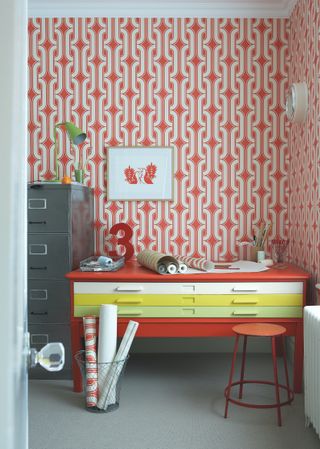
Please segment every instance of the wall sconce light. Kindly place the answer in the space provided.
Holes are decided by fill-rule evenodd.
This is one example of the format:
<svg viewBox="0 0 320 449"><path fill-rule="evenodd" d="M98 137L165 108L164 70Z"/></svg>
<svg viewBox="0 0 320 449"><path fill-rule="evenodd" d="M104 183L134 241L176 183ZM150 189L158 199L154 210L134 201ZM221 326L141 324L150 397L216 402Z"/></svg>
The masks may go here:
<svg viewBox="0 0 320 449"><path fill-rule="evenodd" d="M72 144L77 145L83 142L87 138L86 134L81 129L77 127L71 122L62 122L56 124L54 128L54 158L55 162L54 163L55 177L52 181L60 181L58 167L58 143L56 138L57 136L57 127L65 126L67 133Z"/></svg>

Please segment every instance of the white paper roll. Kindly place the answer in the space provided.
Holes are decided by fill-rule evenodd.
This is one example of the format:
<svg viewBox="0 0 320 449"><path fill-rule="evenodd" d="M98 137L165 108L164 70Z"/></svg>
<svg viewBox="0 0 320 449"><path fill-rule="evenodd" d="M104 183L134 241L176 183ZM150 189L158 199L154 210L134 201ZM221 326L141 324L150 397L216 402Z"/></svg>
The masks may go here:
<svg viewBox="0 0 320 449"><path fill-rule="evenodd" d="M104 366L100 365L106 363L111 363L114 359L116 353L117 347L117 305L103 304L100 307L99 331L98 348L98 384L99 392L101 392L101 388L103 384L108 373L108 369Z"/></svg>
<svg viewBox="0 0 320 449"><path fill-rule="evenodd" d="M173 264L169 263L168 265L167 263L167 272L170 274L175 274L177 272L177 268L175 264Z"/></svg>
<svg viewBox="0 0 320 449"><path fill-rule="evenodd" d="M127 327L117 353L113 362L119 362L119 366L115 363L112 366L111 370L109 370L108 375L105 379L105 381L101 388L101 392L97 406L102 409L106 409L109 405L114 403L115 401L114 397L112 397L115 393L115 388L125 360L128 355L131 346L138 327L139 323L130 320Z"/></svg>
<svg viewBox="0 0 320 449"><path fill-rule="evenodd" d="M158 267L158 271L160 274L164 274L167 273L167 268L165 264L159 264Z"/></svg>
<svg viewBox="0 0 320 449"><path fill-rule="evenodd" d="M186 264L182 263L180 263L179 266L178 272L181 273L186 273L188 270L188 266Z"/></svg>

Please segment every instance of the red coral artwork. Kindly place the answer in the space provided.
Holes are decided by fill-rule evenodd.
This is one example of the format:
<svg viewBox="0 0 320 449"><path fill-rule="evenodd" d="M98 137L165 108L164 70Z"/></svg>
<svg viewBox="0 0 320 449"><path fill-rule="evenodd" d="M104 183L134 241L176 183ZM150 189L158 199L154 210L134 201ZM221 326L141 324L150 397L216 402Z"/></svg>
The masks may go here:
<svg viewBox="0 0 320 449"><path fill-rule="evenodd" d="M153 184L154 179L156 178L157 166L152 163L148 164L145 168L138 168L134 169L129 165L124 171L125 181L129 183L130 184Z"/></svg>

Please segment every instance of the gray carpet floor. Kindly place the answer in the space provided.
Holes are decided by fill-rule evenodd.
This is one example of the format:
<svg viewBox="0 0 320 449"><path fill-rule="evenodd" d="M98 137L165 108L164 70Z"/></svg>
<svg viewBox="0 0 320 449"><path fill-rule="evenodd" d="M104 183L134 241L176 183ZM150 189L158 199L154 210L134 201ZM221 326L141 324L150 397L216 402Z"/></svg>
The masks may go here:
<svg viewBox="0 0 320 449"><path fill-rule="evenodd" d="M130 357L122 383L119 409L110 413L98 414L91 413L85 410L84 395L72 392L72 381L30 380L29 389L30 449L211 449L314 449L320 449L320 441L312 427L305 427L303 395L296 395L293 405L282 407L283 427L276 426L276 413L274 409L257 410L239 407L230 403L228 420L223 417L225 404L223 391L227 383L230 366L231 354L168 354L146 355L137 354ZM269 355L249 354L247 365L248 378L272 380L272 365ZM274 393L272 387L262 386L246 386L243 397L249 401L274 402Z"/></svg>

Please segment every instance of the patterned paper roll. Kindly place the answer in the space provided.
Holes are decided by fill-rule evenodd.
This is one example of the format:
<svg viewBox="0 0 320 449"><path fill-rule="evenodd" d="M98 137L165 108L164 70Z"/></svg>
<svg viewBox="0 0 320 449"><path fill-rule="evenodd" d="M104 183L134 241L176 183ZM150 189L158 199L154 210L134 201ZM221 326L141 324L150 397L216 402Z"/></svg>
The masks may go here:
<svg viewBox="0 0 320 449"><path fill-rule="evenodd" d="M168 272L168 265L174 265L176 269L175 271L170 267L171 274L175 274L172 271L177 272L179 265L178 261L172 256L161 253L151 250L144 250L137 255L137 259L140 264L152 270L161 274L164 274L162 268L160 268L161 265L165 265Z"/></svg>
<svg viewBox="0 0 320 449"><path fill-rule="evenodd" d="M185 256L174 256L179 262L183 262L184 263L188 266L196 269L209 272L209 271L213 271L215 268L215 264L212 262L204 258L197 258Z"/></svg>
<svg viewBox="0 0 320 449"><path fill-rule="evenodd" d="M87 407L94 407L97 405L98 397L98 372L97 368L96 345L96 318L93 316L84 316L83 319L84 332L85 348L85 357L86 379L86 403Z"/></svg>
<svg viewBox="0 0 320 449"><path fill-rule="evenodd" d="M99 325L98 359L98 384L99 396L103 385L108 372L108 368L111 366L105 365L111 363L115 357L117 346L117 305L103 304L100 306Z"/></svg>

